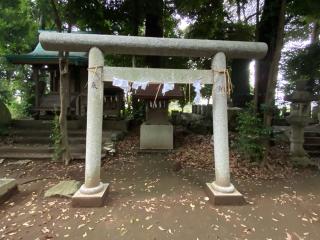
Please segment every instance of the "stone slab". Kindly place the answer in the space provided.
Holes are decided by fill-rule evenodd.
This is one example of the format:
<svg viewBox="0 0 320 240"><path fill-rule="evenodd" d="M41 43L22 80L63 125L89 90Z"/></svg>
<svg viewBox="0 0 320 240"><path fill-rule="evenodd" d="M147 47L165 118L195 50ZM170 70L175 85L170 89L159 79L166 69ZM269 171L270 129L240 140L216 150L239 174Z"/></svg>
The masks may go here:
<svg viewBox="0 0 320 240"><path fill-rule="evenodd" d="M15 179L0 179L0 202L2 202L6 200L13 194L18 191L17 183Z"/></svg>
<svg viewBox="0 0 320 240"><path fill-rule="evenodd" d="M146 149L173 149L173 127L171 124L165 125L155 125L142 124L140 128L140 148L141 150Z"/></svg>
<svg viewBox="0 0 320 240"><path fill-rule="evenodd" d="M62 181L55 185L45 192L44 197L56 197L58 196L63 197L67 197L71 198L74 194L80 188L81 184L79 181L71 180L67 181Z"/></svg>
<svg viewBox="0 0 320 240"><path fill-rule="evenodd" d="M24 160L12 161L6 164L9 165L26 165L32 162L31 160L26 159Z"/></svg>
<svg viewBox="0 0 320 240"><path fill-rule="evenodd" d="M211 203L214 205L227 205L232 206L232 205L236 206L239 205L243 205L245 204L245 200L243 196L240 192L235 189L236 190L232 193L223 193L219 192L214 189L213 188L211 183L206 183L205 190L209 198Z"/></svg>
<svg viewBox="0 0 320 240"><path fill-rule="evenodd" d="M75 207L99 207L103 206L104 202L109 190L109 183L103 183L103 189L101 192L94 194L84 194L79 191L81 190L79 190L73 195L72 200L72 206Z"/></svg>

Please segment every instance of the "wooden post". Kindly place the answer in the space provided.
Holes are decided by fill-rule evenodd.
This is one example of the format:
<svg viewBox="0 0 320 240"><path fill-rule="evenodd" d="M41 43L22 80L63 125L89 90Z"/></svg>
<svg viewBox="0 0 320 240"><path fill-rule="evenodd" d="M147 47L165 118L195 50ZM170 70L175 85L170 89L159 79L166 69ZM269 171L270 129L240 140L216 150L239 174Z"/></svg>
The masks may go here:
<svg viewBox="0 0 320 240"><path fill-rule="evenodd" d="M36 108L39 107L39 94L40 96L39 89L39 65L32 65L32 72L33 70L32 75L33 75L32 77L35 82L35 106Z"/></svg>

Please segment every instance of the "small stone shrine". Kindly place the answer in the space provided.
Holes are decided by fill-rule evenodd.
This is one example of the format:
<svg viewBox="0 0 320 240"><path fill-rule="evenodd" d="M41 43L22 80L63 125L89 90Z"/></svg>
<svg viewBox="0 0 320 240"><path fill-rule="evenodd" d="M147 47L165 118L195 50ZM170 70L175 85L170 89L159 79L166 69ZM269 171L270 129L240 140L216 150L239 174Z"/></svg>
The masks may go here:
<svg viewBox="0 0 320 240"><path fill-rule="evenodd" d="M169 100L174 99L178 99L184 96L179 86L172 87L174 88L166 92L163 85L153 84L149 84L145 90L139 89L134 93L134 97L145 101L146 105L146 118L144 123L140 127L140 149L155 149L162 150L173 149L173 126L169 120L168 112Z"/></svg>

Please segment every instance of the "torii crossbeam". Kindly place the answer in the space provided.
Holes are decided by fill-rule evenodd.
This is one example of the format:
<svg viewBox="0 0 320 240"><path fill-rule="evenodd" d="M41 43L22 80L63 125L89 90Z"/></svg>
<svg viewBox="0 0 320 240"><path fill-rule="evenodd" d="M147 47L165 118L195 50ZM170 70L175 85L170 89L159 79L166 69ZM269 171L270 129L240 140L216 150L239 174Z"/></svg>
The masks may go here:
<svg viewBox="0 0 320 240"><path fill-rule="evenodd" d="M139 37L107 35L42 32L39 37L41 45L47 50L74 51L89 51L87 122L86 149L85 182L73 197L72 202L74 206L94 207L103 205L109 184L101 182L100 176L103 106L103 81L112 81L112 76L133 81L147 79L160 83L166 82L191 83L196 79L201 78L202 83L215 84L212 91L213 103L213 121L215 176L215 181L206 184L207 191L214 204L230 205L242 203L244 198L234 187L230 181L229 156L227 104L226 82L224 72L226 68L226 56L230 58L259 59L266 55L268 48L265 43L257 42L224 41L208 40ZM130 68L110 67L104 66L104 54L148 55L167 56L202 57L213 57L211 70L160 69ZM170 78L165 77L169 74Z"/></svg>

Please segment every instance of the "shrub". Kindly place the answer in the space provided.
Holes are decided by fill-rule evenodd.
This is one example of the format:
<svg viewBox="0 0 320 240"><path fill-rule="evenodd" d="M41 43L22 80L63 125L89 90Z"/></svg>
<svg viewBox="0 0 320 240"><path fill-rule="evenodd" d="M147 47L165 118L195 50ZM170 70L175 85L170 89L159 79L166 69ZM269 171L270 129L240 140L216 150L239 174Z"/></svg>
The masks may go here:
<svg viewBox="0 0 320 240"><path fill-rule="evenodd" d="M52 158L54 161L58 161L61 160L63 150L61 147L61 137L59 121L59 116L57 115L55 115L52 121L52 124L50 138L52 142L52 145L54 150Z"/></svg>
<svg viewBox="0 0 320 240"><path fill-rule="evenodd" d="M270 134L270 130L264 127L261 119L257 115L254 111L253 103L249 103L243 111L239 112L237 119L237 127L238 135L236 139L236 146L241 155L250 160L250 161L259 162L262 160L265 152L265 143L268 138Z"/></svg>

